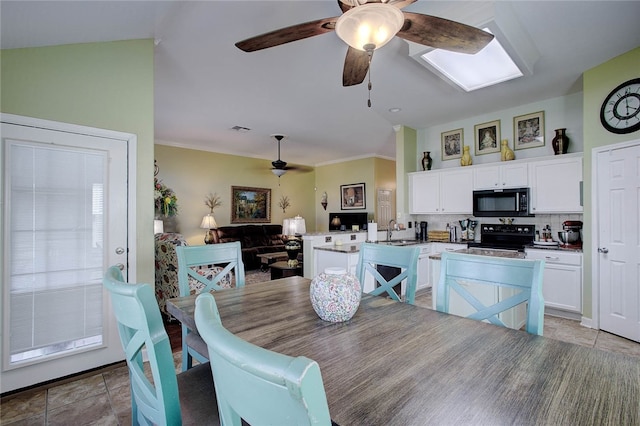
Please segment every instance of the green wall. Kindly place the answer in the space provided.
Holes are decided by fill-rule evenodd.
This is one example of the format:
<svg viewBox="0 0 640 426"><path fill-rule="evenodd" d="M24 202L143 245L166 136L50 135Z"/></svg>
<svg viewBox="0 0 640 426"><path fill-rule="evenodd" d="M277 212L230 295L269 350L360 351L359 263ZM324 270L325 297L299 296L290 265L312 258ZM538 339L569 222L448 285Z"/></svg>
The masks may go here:
<svg viewBox="0 0 640 426"><path fill-rule="evenodd" d="M231 223L231 186L240 186L266 188L271 189L271 223L282 223L284 218L290 218L299 215L305 218L308 232L315 231L315 172L311 169L291 170L278 179L271 171L272 161L156 144L155 157L159 170L158 178L176 193L178 200L179 213L175 218L175 223L165 223L165 231L173 230L182 233L190 245L203 245L205 230L199 228L202 218L210 211L203 202L208 193L214 193L221 197L222 205L213 212L218 226L236 225ZM288 197L290 204L285 213L278 206L282 196Z"/></svg>
<svg viewBox="0 0 640 426"><path fill-rule="evenodd" d="M594 241L591 231L593 226L592 213L593 206L591 194L593 181L592 174L592 149L616 143L640 139L640 131L622 135L613 134L605 130L600 122L599 115L602 103L606 96L616 87L623 82L640 76L640 47L628 52L587 71L583 74L584 96L583 102L584 144L584 226L583 234L584 250L584 281L583 316L593 319L592 300L592 289L594 280L592 276Z"/></svg>
<svg viewBox="0 0 640 426"><path fill-rule="evenodd" d="M329 214L333 212L341 212L340 186L346 184L365 183L366 210L369 220L375 220L376 204L376 189L379 188L395 190L394 172L396 161L373 157L353 160L316 167L316 182L317 192L315 201L316 209L316 230L320 232L328 232L329 220ZM320 204L320 199L323 192L327 192L328 198L326 211ZM363 210L353 210L353 212L363 212Z"/></svg>
<svg viewBox="0 0 640 426"><path fill-rule="evenodd" d="M1 112L136 134L138 143L136 179L137 191L137 281L154 283L154 253L152 225L153 206L154 92L154 50L153 40L135 40L118 42L82 44L6 50L0 51L0 104Z"/></svg>

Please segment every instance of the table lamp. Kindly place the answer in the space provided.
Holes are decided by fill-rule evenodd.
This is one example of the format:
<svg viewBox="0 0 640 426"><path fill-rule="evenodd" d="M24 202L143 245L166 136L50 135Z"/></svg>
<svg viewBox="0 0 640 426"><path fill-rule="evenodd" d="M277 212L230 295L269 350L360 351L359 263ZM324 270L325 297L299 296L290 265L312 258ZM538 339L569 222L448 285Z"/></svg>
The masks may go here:
<svg viewBox="0 0 640 426"><path fill-rule="evenodd" d="M215 241L213 230L218 227L214 217L212 213L210 213L204 216L199 228L208 229L204 239L205 244L213 244Z"/></svg>
<svg viewBox="0 0 640 426"><path fill-rule="evenodd" d="M302 248L299 237L302 234L306 233L306 220L299 215L293 218L283 220L283 235L285 235L286 240L285 247L288 257L288 265L291 267L296 267L299 263L297 259L299 253Z"/></svg>

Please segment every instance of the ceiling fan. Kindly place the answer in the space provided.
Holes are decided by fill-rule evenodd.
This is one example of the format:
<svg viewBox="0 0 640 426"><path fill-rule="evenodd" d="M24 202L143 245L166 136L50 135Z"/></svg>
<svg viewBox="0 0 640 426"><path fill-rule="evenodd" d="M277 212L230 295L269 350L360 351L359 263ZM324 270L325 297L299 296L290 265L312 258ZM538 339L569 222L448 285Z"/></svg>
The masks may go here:
<svg viewBox="0 0 640 426"><path fill-rule="evenodd" d="M252 52L319 35L335 30L338 36L349 45L345 60L343 72L343 86L350 86L362 83L369 69L373 51L383 46L395 36L417 43L441 49L463 53L474 54L481 50L493 39L493 35L474 27L442 18L423 14L400 11L417 0L338 0L338 4L344 14L340 16L316 20L279 29L235 43L238 48L246 52Z"/></svg>

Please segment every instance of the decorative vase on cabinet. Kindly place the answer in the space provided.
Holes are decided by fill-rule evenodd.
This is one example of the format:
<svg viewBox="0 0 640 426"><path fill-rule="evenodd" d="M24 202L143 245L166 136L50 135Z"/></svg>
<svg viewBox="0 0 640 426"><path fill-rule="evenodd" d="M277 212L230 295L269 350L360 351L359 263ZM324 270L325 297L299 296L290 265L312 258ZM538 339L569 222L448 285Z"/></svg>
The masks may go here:
<svg viewBox="0 0 640 426"><path fill-rule="evenodd" d="M472 165L472 160L469 149L469 146L464 146L463 149L463 154L460 161L461 166L467 166Z"/></svg>
<svg viewBox="0 0 640 426"><path fill-rule="evenodd" d="M431 170L432 166L432 162L433 160L431 156L430 157L430 152L424 152L423 155L422 161L422 165L423 171Z"/></svg>
<svg viewBox="0 0 640 426"><path fill-rule="evenodd" d="M552 141L552 145L554 150L555 155L566 154L569 143L569 139L566 135L566 128L561 128L559 129L555 129L556 134Z"/></svg>
<svg viewBox="0 0 640 426"><path fill-rule="evenodd" d="M504 138L501 142L501 161L510 161L515 159L515 155L508 145L508 140Z"/></svg>

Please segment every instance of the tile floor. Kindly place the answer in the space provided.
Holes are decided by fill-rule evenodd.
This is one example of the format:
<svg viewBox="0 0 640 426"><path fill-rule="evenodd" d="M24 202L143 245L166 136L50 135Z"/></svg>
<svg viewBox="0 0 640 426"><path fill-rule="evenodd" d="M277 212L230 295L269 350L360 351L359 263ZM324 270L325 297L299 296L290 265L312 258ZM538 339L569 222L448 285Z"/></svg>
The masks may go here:
<svg viewBox="0 0 640 426"><path fill-rule="evenodd" d="M71 380L53 383L46 387L27 391L5 397L0 403L0 424L5 425L131 425L129 382L127 369L123 363L79 376ZM640 344L616 336L605 332L585 328L575 321L545 315L544 336L551 338L600 349L640 357ZM431 307L431 291L419 291L416 298L416 305ZM174 353L176 371L180 368L180 352Z"/></svg>

